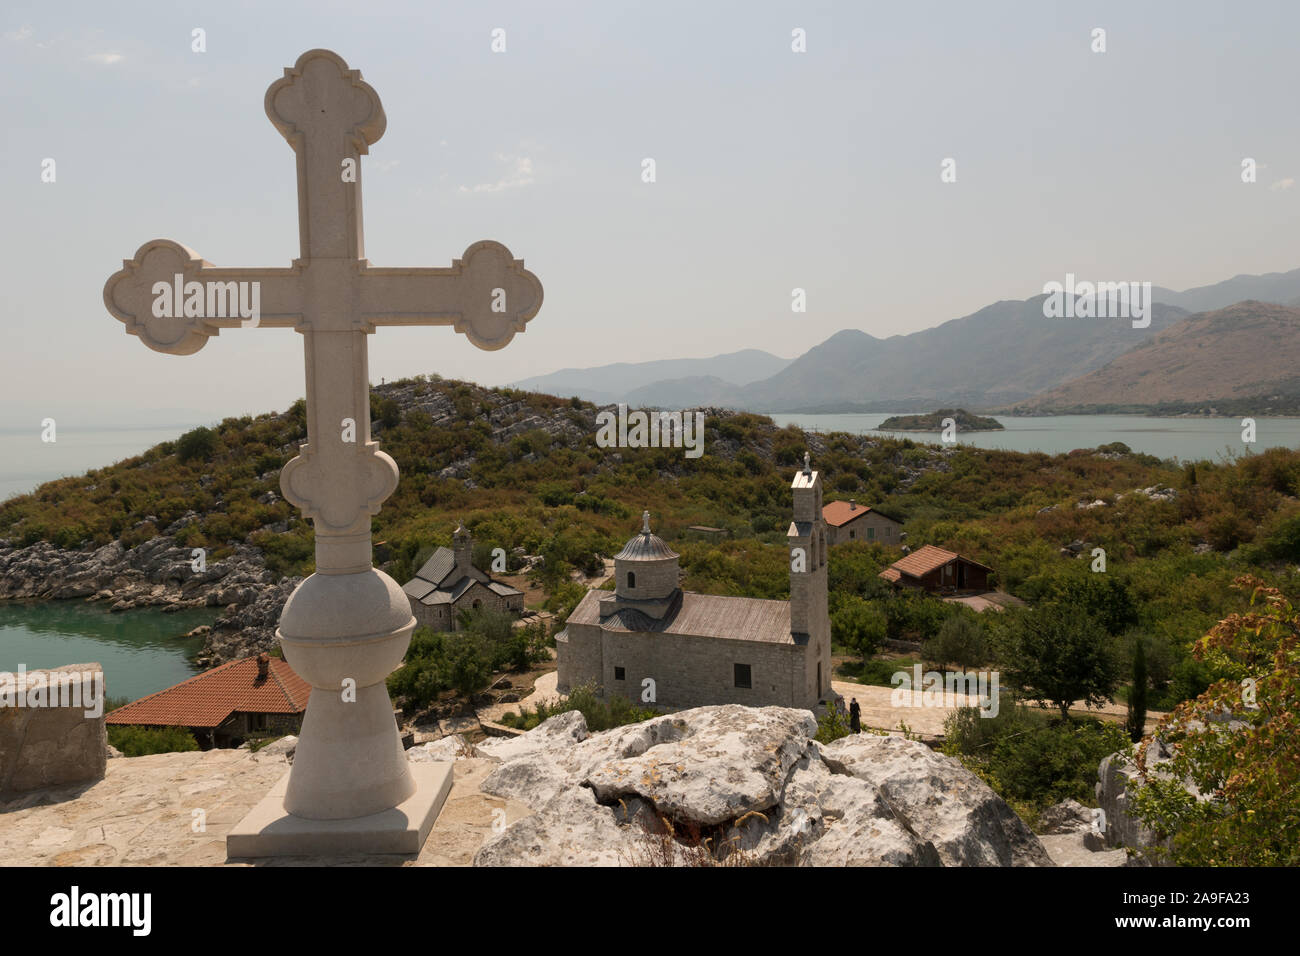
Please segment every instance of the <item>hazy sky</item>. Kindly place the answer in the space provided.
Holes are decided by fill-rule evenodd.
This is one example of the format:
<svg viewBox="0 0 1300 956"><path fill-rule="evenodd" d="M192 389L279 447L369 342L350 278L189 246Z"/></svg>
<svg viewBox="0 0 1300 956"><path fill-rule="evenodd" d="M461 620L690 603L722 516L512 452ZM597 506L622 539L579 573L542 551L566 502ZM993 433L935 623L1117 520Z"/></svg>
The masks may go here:
<svg viewBox="0 0 1300 956"><path fill-rule="evenodd" d="M389 129L363 162L367 257L377 266L444 265L482 237L505 242L545 284L545 307L504 352L481 353L449 328L381 329L370 341L372 381L430 371L495 385L564 367L713 354L751 346L792 357L846 326L884 337L932 326L1001 299L1028 297L1069 270L1087 279L1147 281L1178 289L1299 266L1300 133L1296 110L1298 3L752 3L384 3L60 3L8 1L0 14L0 103L7 145L0 155L3 344L0 348L0 427L33 427L52 415L64 426L194 421L283 408L304 392L301 340L292 330L228 329L194 356L158 355L127 334L102 306L103 283L146 239L175 238L219 266L287 266L298 250L294 154L263 114L264 90L307 48L330 47L361 72L383 99ZM791 288L807 289L807 314L791 314ZM1241 183L1242 158L1258 160L1258 183ZM957 182L939 181L943 158L956 159ZM57 182L41 183L41 161L56 159ZM792 29L806 30L807 53L791 52ZM1106 53L1091 52L1093 27L1106 29ZM641 182L643 158L656 159L657 182ZM506 30L506 53L491 52L491 30ZM193 28L206 30L206 53L191 51Z"/></svg>

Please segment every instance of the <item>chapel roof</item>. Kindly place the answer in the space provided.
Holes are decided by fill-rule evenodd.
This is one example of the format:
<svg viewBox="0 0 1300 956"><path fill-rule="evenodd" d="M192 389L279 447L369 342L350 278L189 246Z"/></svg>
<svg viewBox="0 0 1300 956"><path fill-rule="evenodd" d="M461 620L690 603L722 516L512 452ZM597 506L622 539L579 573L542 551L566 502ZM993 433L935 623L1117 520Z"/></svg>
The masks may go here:
<svg viewBox="0 0 1300 956"><path fill-rule="evenodd" d="M472 568L472 574L465 574L463 567L457 572L455 553L451 548L439 547L411 580L402 586L402 590L412 599L426 606L454 603L462 597L477 581L501 596L521 595L522 591L495 580L482 572Z"/></svg>
<svg viewBox="0 0 1300 956"><path fill-rule="evenodd" d="M790 607L788 601L681 592L680 602L662 619L655 619L633 608L623 608L603 618L599 615L601 599L609 593L593 589L586 595L567 619L567 624L592 625L609 631L632 632L664 632L682 635L770 643L794 643L790 630Z"/></svg>
<svg viewBox="0 0 1300 956"><path fill-rule="evenodd" d="M614 558L618 561L655 561L673 559L680 557L661 538L651 532L649 524L649 511L644 511L643 516L643 527L641 532L629 540L624 547Z"/></svg>

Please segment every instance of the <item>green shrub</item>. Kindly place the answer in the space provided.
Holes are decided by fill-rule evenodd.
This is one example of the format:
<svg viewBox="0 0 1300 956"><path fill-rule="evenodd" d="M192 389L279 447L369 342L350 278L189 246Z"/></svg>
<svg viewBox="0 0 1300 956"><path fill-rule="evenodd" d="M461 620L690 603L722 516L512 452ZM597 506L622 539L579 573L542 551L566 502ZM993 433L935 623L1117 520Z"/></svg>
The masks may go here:
<svg viewBox="0 0 1300 956"><path fill-rule="evenodd" d="M986 662L991 653L986 640L982 621L974 611L952 616L941 625L938 632L924 644L926 659L938 664L942 670L950 663L955 664L964 669L977 666Z"/></svg>
<svg viewBox="0 0 1300 956"><path fill-rule="evenodd" d="M900 670L911 674L914 661L907 658L888 659L884 658L873 658L866 661L844 662L838 669L840 674L857 683L879 686L896 686L892 680L893 675Z"/></svg>
<svg viewBox="0 0 1300 956"><path fill-rule="evenodd" d="M200 749L197 742L188 729L179 727L155 728L130 725L108 725L107 730L108 742L126 757L134 757L162 753L196 751Z"/></svg>
<svg viewBox="0 0 1300 956"><path fill-rule="evenodd" d="M216 446L217 435L213 430L204 426L200 426L182 435L176 442L176 454L179 460L183 463L196 459L206 461L211 458Z"/></svg>
<svg viewBox="0 0 1300 956"><path fill-rule="evenodd" d="M586 684L573 689L566 698L539 701L531 712L522 707L519 713L508 713L498 722L521 729L531 730L553 716L575 710L582 713L590 732L596 732L643 721L660 715L657 710L636 705L628 698L615 694L606 699L600 697L594 684Z"/></svg>
<svg viewBox="0 0 1300 956"><path fill-rule="evenodd" d="M1129 751L1130 744L1122 726L1094 718L1066 721L1042 711L1018 705L1002 707L996 717L982 717L979 708L965 707L954 710L945 721L944 753L959 757L964 764L984 778L999 795L1010 802L1040 810L1068 798L1090 805L1095 803L1094 789L1099 762L1112 753Z"/></svg>

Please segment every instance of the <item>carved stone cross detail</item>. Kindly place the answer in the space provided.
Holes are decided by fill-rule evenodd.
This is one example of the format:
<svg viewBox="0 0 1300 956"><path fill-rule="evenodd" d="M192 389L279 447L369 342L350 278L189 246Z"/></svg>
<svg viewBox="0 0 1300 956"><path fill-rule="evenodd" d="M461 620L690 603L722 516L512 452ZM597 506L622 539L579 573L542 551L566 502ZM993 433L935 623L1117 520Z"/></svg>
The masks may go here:
<svg viewBox="0 0 1300 956"><path fill-rule="evenodd" d="M238 315L173 317L154 315L160 284L170 286L178 274L184 283L260 283L260 327L291 327L304 334L308 441L282 472L281 485L287 499L314 521L318 572L348 574L371 566L370 520L398 484L397 465L370 440L366 335L382 325L451 325L482 349L502 349L539 310L543 298L541 283L503 245L490 241L476 242L448 268L376 268L364 258L360 158L385 133L386 117L376 92L336 54L322 49L305 52L265 94L265 112L296 153L301 255L290 268L244 269L215 267L184 246L166 239L147 242L108 282L103 295L109 311L152 349L175 354L192 354L223 329L250 324ZM345 419L354 423L351 442L345 440Z"/></svg>
<svg viewBox="0 0 1300 956"><path fill-rule="evenodd" d="M360 158L385 132L386 116L376 92L342 58L326 49L306 52L266 91L265 112L296 153L301 255L287 268L219 268L170 239L148 241L108 281L103 292L107 309L150 348L172 354L192 354L225 327L291 327L305 337L307 441L280 474L284 496L314 522L317 572L301 584L286 604L277 633L289 662L314 687L282 807L292 815L312 820L335 820L375 814L404 803L416 790L397 736L384 679L401 661L415 622L400 586L371 566L371 519L398 484L397 464L370 439L367 337L380 325L451 325L483 350L503 348L540 309L542 285L503 244L478 241L447 268L376 268L364 258ZM251 319L230 304L250 300L259 304ZM259 293L246 299L238 294L243 283ZM288 832L282 822L260 833ZM349 680L356 696L346 699Z"/></svg>

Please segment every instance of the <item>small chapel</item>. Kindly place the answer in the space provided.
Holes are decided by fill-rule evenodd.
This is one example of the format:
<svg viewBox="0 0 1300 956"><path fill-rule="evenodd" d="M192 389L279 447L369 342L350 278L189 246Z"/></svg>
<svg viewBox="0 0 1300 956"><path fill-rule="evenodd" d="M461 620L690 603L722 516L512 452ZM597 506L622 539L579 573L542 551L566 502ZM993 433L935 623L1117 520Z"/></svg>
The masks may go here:
<svg viewBox="0 0 1300 956"><path fill-rule="evenodd" d="M590 590L569 616L565 628L556 638L558 673L557 688L562 694L591 681L606 695L617 694L664 709L730 703L758 706L776 705L814 710L831 697L831 649L827 580L827 538L822 501L822 481L805 454L803 469L792 479L793 517L787 536L790 559L791 600L787 601L701 594L680 589L678 555L651 530L649 513L644 511L642 529L615 557L615 591Z"/></svg>
<svg viewBox="0 0 1300 956"><path fill-rule="evenodd" d="M453 533L453 548L439 547L403 588L419 626L425 626L440 631L457 630L460 611L488 607L517 614L523 613L523 592L493 578L473 565L473 540L471 534L462 524Z"/></svg>

